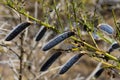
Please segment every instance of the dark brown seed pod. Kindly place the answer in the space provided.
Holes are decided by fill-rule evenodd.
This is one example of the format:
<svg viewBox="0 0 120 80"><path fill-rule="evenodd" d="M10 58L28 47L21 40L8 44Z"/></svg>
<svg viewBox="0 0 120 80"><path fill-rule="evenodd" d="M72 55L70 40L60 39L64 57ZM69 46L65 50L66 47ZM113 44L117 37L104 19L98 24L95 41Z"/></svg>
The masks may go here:
<svg viewBox="0 0 120 80"><path fill-rule="evenodd" d="M21 32L31 24L31 22L24 22L19 24L6 36L5 41L9 41L13 39Z"/></svg>
<svg viewBox="0 0 120 80"><path fill-rule="evenodd" d="M101 75L104 70L104 68L100 68L96 73L94 76L96 78L97 78Z"/></svg>
<svg viewBox="0 0 120 80"><path fill-rule="evenodd" d="M59 59L57 58L63 53L61 52L57 52L53 54L43 65L40 70L41 71L45 71L57 60L55 59Z"/></svg>
<svg viewBox="0 0 120 80"><path fill-rule="evenodd" d="M79 58L83 56L85 54L76 54L76 55L69 59L63 66L59 72L59 74L64 74L67 70L68 72L69 68L70 68L74 65L72 64L76 64L74 63L76 62L80 59Z"/></svg>
<svg viewBox="0 0 120 80"><path fill-rule="evenodd" d="M43 26L39 31L36 36L35 39L35 41L40 41L46 32L47 30L47 28Z"/></svg>
<svg viewBox="0 0 120 80"><path fill-rule="evenodd" d="M108 54L109 53L116 49L120 48L120 47L119 43L115 42L114 42L110 47L108 50Z"/></svg>
<svg viewBox="0 0 120 80"><path fill-rule="evenodd" d="M58 44L69 37L75 35L75 33L70 31L68 32L66 32L57 36L51 40L43 47L43 51L46 51L50 49Z"/></svg>

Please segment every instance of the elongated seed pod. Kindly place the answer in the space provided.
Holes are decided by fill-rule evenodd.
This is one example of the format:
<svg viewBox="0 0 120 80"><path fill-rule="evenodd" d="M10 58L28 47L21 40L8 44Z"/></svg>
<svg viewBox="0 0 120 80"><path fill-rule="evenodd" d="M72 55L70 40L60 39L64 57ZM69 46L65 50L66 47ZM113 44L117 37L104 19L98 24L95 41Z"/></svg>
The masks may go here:
<svg viewBox="0 0 120 80"><path fill-rule="evenodd" d="M108 53L109 53L118 48L120 48L120 47L119 43L115 42L110 46L109 50L108 48Z"/></svg>
<svg viewBox="0 0 120 80"><path fill-rule="evenodd" d="M63 52L57 52L53 54L43 65L40 70L41 71L46 71L58 58L62 53Z"/></svg>
<svg viewBox="0 0 120 80"><path fill-rule="evenodd" d="M104 68L100 68L96 73L94 76L96 78L97 78L101 75L104 70Z"/></svg>
<svg viewBox="0 0 120 80"><path fill-rule="evenodd" d="M46 51L50 49L58 44L67 38L74 35L75 33L70 31L68 32L66 32L57 36L51 40L43 47L43 51Z"/></svg>
<svg viewBox="0 0 120 80"><path fill-rule="evenodd" d="M47 30L47 28L43 26L39 31L36 36L35 39L35 41L40 41L46 32Z"/></svg>
<svg viewBox="0 0 120 80"><path fill-rule="evenodd" d="M6 35L5 41L9 41L13 39L21 32L31 24L31 22L24 22L19 24L12 30L11 31L7 36Z"/></svg>
<svg viewBox="0 0 120 80"><path fill-rule="evenodd" d="M73 63L74 65L76 61L77 62L81 56L85 55L83 54L77 54L71 58L65 63L61 69L60 68L59 74L63 74L70 69L73 65Z"/></svg>
<svg viewBox="0 0 120 80"><path fill-rule="evenodd" d="M101 31L102 31L110 35L114 33L114 29L109 25L104 23L100 24L97 26Z"/></svg>

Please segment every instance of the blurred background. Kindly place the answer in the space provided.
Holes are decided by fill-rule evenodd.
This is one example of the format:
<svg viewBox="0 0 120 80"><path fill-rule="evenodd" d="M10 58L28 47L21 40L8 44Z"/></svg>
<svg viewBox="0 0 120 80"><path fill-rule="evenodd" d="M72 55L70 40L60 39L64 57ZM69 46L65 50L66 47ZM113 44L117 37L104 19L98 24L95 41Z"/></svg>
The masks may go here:
<svg viewBox="0 0 120 80"><path fill-rule="evenodd" d="M99 23L106 23L110 25L116 30L113 14L113 9L115 14L117 22L119 25L120 13L120 0L0 0L0 80L18 80L20 63L19 59L17 55L23 54L23 68L22 73L23 71L23 76L22 80L86 80L92 72L96 67L99 62L97 61L93 58L86 55L80 58L80 60L68 70L65 74L56 76L56 75L59 71L60 66L61 66L74 55L78 53L80 53L80 51L67 51L63 52L61 56L55 62L46 72L40 72L40 69L43 64L51 55L60 49L68 49L74 46L71 39L68 39L56 46L52 49L48 51L42 51L42 47L50 40L58 34L52 30L48 29L43 38L38 42L35 41L35 37L42 25L36 25L35 26L36 22L23 15L19 14L18 12L11 8L6 4L4 4L8 1L9 1L15 4L14 7L17 8L21 8L25 9L26 13L42 21L54 26L62 32L66 31L71 30L70 27L71 25L74 29L75 28L79 27L81 31L82 37L86 42L92 45L93 45L92 39L89 38L89 36L84 29L85 25L80 23L83 19L83 15L87 22L93 22L94 28L95 26L96 28ZM22 22L28 21L29 20L34 22L35 23L28 28L20 35L13 40L11 41L4 41L5 38L8 33L17 25ZM105 70L100 76L99 78L95 79L91 78L90 80L119 80L119 75L115 75L114 79L113 76L109 70ZM96 40L97 44L100 49L106 51L110 45L110 44L102 40ZM118 57L119 55L119 50L116 50L111 54ZM114 38L115 41L115 33L113 36L109 36L110 38ZM24 36L22 40L21 39L22 35ZM21 48L22 47L23 51L21 52ZM23 44L21 45L21 40Z"/></svg>

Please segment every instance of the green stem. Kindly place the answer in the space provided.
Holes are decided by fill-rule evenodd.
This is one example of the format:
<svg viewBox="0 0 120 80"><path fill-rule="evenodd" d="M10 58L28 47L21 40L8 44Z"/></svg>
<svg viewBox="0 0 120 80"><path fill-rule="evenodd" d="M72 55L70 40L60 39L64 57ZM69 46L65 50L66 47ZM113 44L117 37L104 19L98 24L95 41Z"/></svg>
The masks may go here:
<svg viewBox="0 0 120 80"><path fill-rule="evenodd" d="M64 29L64 28L60 19L59 12L58 14L58 9L56 9L56 0L54 0L54 9L56 13L58 20L59 23L61 27L63 33Z"/></svg>
<svg viewBox="0 0 120 80"><path fill-rule="evenodd" d="M82 43L88 47L96 51L97 51L106 56L110 59L118 62L120 61L115 57L101 50L100 50L89 44L74 37L71 37L72 39Z"/></svg>
<svg viewBox="0 0 120 80"><path fill-rule="evenodd" d="M88 32L90 36L91 37L93 42L95 45L97 49L99 49L98 46L95 41L91 33L92 32Z"/></svg>
<svg viewBox="0 0 120 80"><path fill-rule="evenodd" d="M77 22L76 11L76 9L74 1L72 0L72 9L73 7L74 18L75 22Z"/></svg>
<svg viewBox="0 0 120 80"><path fill-rule="evenodd" d="M55 26L52 26L46 23L41 21L42 20L37 19L32 16L31 16L28 14L26 14L28 13L23 10L20 10L15 7L14 6L14 5L7 3L9 2L4 3L9 6L9 7L13 9L19 13L25 16L34 21L35 21L40 24L48 28L53 30L54 31L58 33L60 33L59 30L56 29Z"/></svg>
<svg viewBox="0 0 120 80"><path fill-rule="evenodd" d="M30 19L31 19L37 22L42 25L44 25L44 26L53 30L54 30L54 31L59 33L59 32L55 27L48 24L44 22L42 22L42 21L35 18L29 15L24 12L18 12L21 14L29 18Z"/></svg>
<svg viewBox="0 0 120 80"><path fill-rule="evenodd" d="M120 40L120 36L119 27L116 22L116 17L113 9L112 8L112 13L115 25L117 29L116 30L118 34Z"/></svg>

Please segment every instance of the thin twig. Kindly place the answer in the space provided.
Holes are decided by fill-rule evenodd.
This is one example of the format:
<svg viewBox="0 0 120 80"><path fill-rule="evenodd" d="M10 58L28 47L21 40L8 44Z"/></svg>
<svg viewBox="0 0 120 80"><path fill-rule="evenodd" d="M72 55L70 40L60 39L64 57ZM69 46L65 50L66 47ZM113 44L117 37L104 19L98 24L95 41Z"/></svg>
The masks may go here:
<svg viewBox="0 0 120 80"><path fill-rule="evenodd" d="M12 69L18 79L18 77L19 75L17 71L13 62L13 60L9 59L9 65L11 69Z"/></svg>
<svg viewBox="0 0 120 80"><path fill-rule="evenodd" d="M20 37L20 57L19 58L20 62L20 66L19 69L20 67L19 76L19 80L22 80L23 74L23 63L24 51L23 45L24 39L24 32L23 32ZM21 16L20 18L20 22L22 22Z"/></svg>
<svg viewBox="0 0 120 80"><path fill-rule="evenodd" d="M58 20L59 23L62 29L63 32L64 28L61 21L58 11L59 7L60 9L61 3L60 3L57 5L58 9L56 9L56 0L54 0L54 9L56 13Z"/></svg>
<svg viewBox="0 0 120 80"><path fill-rule="evenodd" d="M97 49L99 49L99 48L92 35L90 31L89 34L92 39L92 40L94 43Z"/></svg>
<svg viewBox="0 0 120 80"><path fill-rule="evenodd" d="M4 44L0 44L0 46L4 47L11 51L12 52L19 58L19 55L16 53L18 52L16 52L11 48L9 47Z"/></svg>

